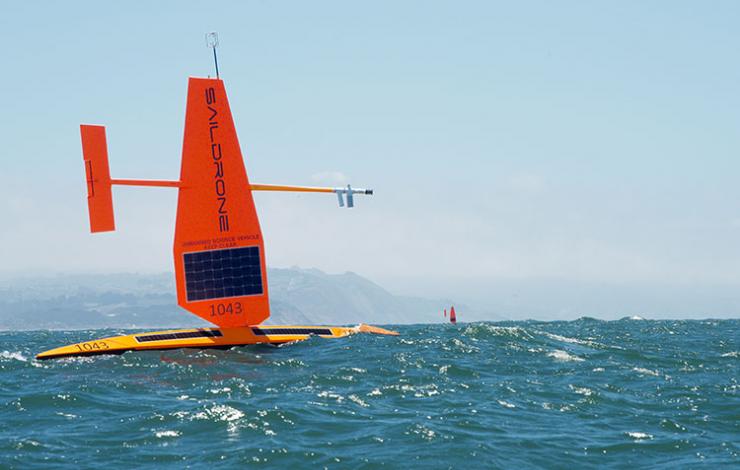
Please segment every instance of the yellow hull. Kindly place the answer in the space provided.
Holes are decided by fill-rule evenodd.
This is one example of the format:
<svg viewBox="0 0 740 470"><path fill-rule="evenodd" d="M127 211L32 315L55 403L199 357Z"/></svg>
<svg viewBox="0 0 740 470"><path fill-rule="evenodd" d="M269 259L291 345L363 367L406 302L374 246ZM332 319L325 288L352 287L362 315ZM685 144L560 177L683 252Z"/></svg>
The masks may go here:
<svg viewBox="0 0 740 470"><path fill-rule="evenodd" d="M183 348L226 348L234 346L261 344L277 344L305 340L312 336L318 336L326 338L339 338L357 333L369 333L391 335L398 335L397 332L362 324L356 327L304 326L252 326L225 328L209 328L166 330L111 337L78 343L46 351L37 355L38 360L74 356L85 356L105 354L120 354L126 351L157 350Z"/></svg>

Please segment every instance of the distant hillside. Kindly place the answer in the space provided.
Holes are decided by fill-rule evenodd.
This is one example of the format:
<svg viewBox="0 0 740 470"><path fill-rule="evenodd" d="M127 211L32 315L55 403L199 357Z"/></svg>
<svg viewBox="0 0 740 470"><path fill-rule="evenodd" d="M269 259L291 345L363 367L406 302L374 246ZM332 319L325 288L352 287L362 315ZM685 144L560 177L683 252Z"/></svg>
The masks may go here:
<svg viewBox="0 0 740 470"><path fill-rule="evenodd" d="M153 274L58 275L46 277L20 277L0 280L0 329L71 329L113 327L118 328L182 327L205 326L205 322L177 307L173 274ZM393 295L374 283L354 273L326 274L317 269L268 269L272 315L267 324L354 324L362 322L381 324L439 322L441 309L454 303L447 299L432 300Z"/></svg>

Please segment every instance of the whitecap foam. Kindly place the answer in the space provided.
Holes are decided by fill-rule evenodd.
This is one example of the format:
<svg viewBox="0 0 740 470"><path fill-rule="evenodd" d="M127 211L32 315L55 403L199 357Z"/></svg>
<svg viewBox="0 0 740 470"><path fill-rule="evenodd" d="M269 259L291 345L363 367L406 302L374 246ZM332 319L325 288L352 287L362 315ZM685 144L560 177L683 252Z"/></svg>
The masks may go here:
<svg viewBox="0 0 740 470"><path fill-rule="evenodd" d="M15 448L19 450L24 448L28 446L35 447L40 447L41 445L39 442L31 439L22 439L22 440L18 442L15 446Z"/></svg>
<svg viewBox="0 0 740 470"><path fill-rule="evenodd" d="M216 405L209 409L207 409L207 413L211 416L216 418L221 421L234 421L244 417L244 413L237 409L227 405Z"/></svg>
<svg viewBox="0 0 740 470"><path fill-rule="evenodd" d="M583 395L586 396L590 396L594 393L593 392L592 390L586 387L578 387L571 384L570 383L569 388L572 390L577 394Z"/></svg>
<svg viewBox="0 0 740 470"><path fill-rule="evenodd" d="M644 368L638 367L634 367L632 370L641 374L646 375L656 376L656 377L660 375L658 371L651 370Z"/></svg>
<svg viewBox="0 0 740 470"><path fill-rule="evenodd" d="M723 357L733 357L735 358L740 357L740 352L736 351L730 351L732 352L724 353L720 356Z"/></svg>
<svg viewBox="0 0 740 470"><path fill-rule="evenodd" d="M497 400L498 403L502 406L508 408L516 408L516 405L513 404L505 401L503 400Z"/></svg>
<svg viewBox="0 0 740 470"><path fill-rule="evenodd" d="M161 431L156 431L155 433L155 437L159 438L172 437L179 437L181 434L181 432L174 430L165 430Z"/></svg>
<svg viewBox="0 0 740 470"><path fill-rule="evenodd" d="M592 340L585 340L563 336L546 332L542 332L549 338L557 341L586 346L597 349L601 349L610 347Z"/></svg>
<svg viewBox="0 0 740 470"><path fill-rule="evenodd" d="M576 338L572 338L559 335L545 332L544 334L550 338L558 341L589 346L593 343L591 341L581 340Z"/></svg>
<svg viewBox="0 0 740 470"><path fill-rule="evenodd" d="M336 403L341 403L344 401L344 397L341 395L333 392L327 391L322 391L317 394L318 397L323 398L329 398L334 399L338 402Z"/></svg>
<svg viewBox="0 0 740 470"><path fill-rule="evenodd" d="M487 324L473 324L466 327L463 333L466 336L474 335L480 332L489 332L496 336L513 336L518 338L531 339L534 337L524 328L519 326L502 326Z"/></svg>
<svg viewBox="0 0 740 470"><path fill-rule="evenodd" d="M420 435L424 439L429 441L433 440L436 436L436 432L422 425L416 424L412 430L413 433Z"/></svg>
<svg viewBox="0 0 740 470"><path fill-rule="evenodd" d="M552 357L556 360L566 362L580 362L584 361L584 359L574 355L572 355L565 351L561 350L553 350L547 354L548 357Z"/></svg>
<svg viewBox="0 0 740 470"><path fill-rule="evenodd" d="M453 345L455 346L464 353L468 354L473 353L479 352L481 350L475 346L469 345L462 341L457 338L453 338L452 341Z"/></svg>
<svg viewBox="0 0 740 470"><path fill-rule="evenodd" d="M227 431L230 433L235 433L238 429L238 422L245 416L243 412L233 407L226 405L218 404L206 410L210 418L227 423Z"/></svg>
<svg viewBox="0 0 740 470"><path fill-rule="evenodd" d="M2 351L1 353L0 351L0 359L19 360L17 361L26 362L29 360L19 352Z"/></svg>
<svg viewBox="0 0 740 470"><path fill-rule="evenodd" d="M357 404L362 407L369 407L369 405L364 401L354 394L352 394L348 396L349 400Z"/></svg>
<svg viewBox="0 0 740 470"><path fill-rule="evenodd" d="M647 433L639 432L626 432L625 434L631 438L637 440L645 440L652 439L653 435Z"/></svg>

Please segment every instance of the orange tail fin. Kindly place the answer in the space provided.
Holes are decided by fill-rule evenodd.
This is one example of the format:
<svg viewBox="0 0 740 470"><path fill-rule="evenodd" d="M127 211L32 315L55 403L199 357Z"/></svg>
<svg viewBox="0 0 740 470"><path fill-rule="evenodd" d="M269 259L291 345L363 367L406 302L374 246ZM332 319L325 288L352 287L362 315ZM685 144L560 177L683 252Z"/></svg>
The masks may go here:
<svg viewBox="0 0 740 470"><path fill-rule="evenodd" d="M91 232L102 232L115 230L115 226L112 199L111 182L108 160L105 126L89 125L81 125L80 127L87 184L90 227Z"/></svg>

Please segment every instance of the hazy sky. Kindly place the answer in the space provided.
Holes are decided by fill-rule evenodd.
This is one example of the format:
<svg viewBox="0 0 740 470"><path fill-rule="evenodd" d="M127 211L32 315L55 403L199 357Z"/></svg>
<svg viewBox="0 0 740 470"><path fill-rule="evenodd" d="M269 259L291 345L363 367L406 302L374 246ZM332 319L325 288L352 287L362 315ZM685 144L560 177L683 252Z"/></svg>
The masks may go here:
<svg viewBox="0 0 740 470"><path fill-rule="evenodd" d="M740 59L740 2L395 2L93 2L5 2L0 20L2 112L0 174L0 271L170 271L176 190L115 188L116 233L89 235L79 123L106 124L113 177L178 178L187 77L214 74L203 33L217 30L221 41L219 60L252 183L351 184L376 189L376 196L359 199L355 210L338 209L333 195L257 194L269 265L316 267L331 272L354 271L377 281L394 292L446 296L485 304L487 286L521 282L644 286L667 285L689 292L698 286L724 286L724 296L740 306ZM708 300L708 313L740 315ZM670 305L654 297L644 304L664 313Z"/></svg>

